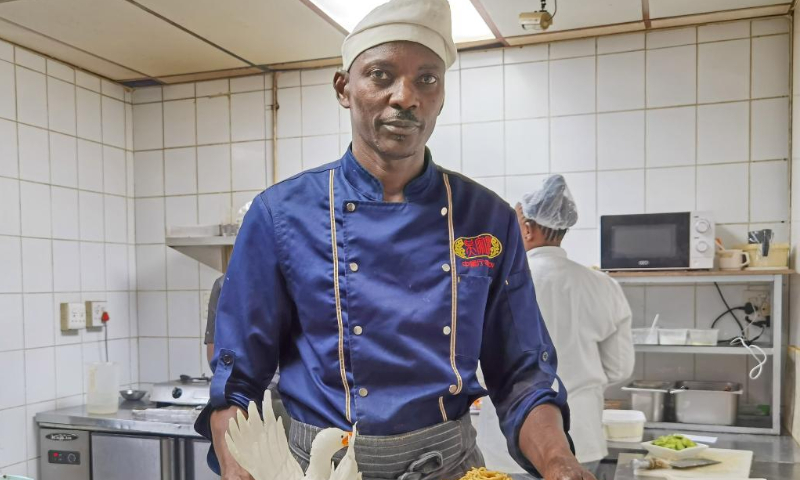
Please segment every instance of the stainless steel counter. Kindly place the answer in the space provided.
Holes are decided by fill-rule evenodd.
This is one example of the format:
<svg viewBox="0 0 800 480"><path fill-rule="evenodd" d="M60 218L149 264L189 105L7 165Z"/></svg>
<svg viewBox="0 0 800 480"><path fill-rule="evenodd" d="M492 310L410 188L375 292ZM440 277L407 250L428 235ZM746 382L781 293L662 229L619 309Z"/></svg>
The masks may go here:
<svg viewBox="0 0 800 480"><path fill-rule="evenodd" d="M179 437L203 438L195 432L192 424L183 424L140 420L133 417L132 410L152 407L156 405L144 402L125 402L121 403L118 411L114 414L100 415L87 413L85 406L67 408L52 411L37 413L35 419L40 426L93 431L124 433L141 433Z"/></svg>

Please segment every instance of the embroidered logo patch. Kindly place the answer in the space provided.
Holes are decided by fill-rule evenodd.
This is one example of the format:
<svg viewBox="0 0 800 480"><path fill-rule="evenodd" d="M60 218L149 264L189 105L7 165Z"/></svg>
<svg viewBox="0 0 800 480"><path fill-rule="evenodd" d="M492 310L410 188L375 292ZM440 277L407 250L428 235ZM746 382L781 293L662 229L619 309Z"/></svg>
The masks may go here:
<svg viewBox="0 0 800 480"><path fill-rule="evenodd" d="M460 237L454 241L454 253L459 257L466 260L470 260L482 258L492 259L500 255L502 251L502 245L499 239L490 234L484 234L473 237Z"/></svg>

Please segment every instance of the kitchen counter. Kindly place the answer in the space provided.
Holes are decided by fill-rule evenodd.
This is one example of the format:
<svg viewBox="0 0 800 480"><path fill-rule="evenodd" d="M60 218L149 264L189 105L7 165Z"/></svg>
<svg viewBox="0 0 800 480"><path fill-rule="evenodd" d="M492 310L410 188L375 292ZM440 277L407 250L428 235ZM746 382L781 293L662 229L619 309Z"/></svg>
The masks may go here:
<svg viewBox="0 0 800 480"><path fill-rule="evenodd" d="M85 406L66 408L45 412L37 413L35 419L39 426L94 431L122 433L139 433L181 437L203 438L195 432L193 424L170 423L161 421L140 420L133 417L133 409L155 408L155 403L125 401L120 403L119 410L113 414L88 414Z"/></svg>
<svg viewBox="0 0 800 480"><path fill-rule="evenodd" d="M800 447L791 436L786 435L776 436L767 435L717 434L698 432L692 432L690 434L716 437L718 442L709 445L713 448L745 450L754 451L753 462L750 476L754 478L765 478L770 480L793 479L800 479ZM614 480L634 480L642 477L635 477L630 462L632 458L643 457L646 452L638 443L609 442L609 448L610 456L618 458L618 464ZM662 435L667 435L675 432L663 430L645 430L644 441L648 441Z"/></svg>

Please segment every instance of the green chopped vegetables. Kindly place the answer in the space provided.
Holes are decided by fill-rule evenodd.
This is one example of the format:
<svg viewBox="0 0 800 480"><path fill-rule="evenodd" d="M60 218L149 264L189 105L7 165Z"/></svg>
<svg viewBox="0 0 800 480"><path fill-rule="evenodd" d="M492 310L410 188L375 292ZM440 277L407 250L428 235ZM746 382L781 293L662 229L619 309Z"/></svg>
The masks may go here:
<svg viewBox="0 0 800 480"><path fill-rule="evenodd" d="M697 446L697 444L691 440L682 435L671 435L667 436L663 436L656 439L652 442L653 445L678 451Z"/></svg>

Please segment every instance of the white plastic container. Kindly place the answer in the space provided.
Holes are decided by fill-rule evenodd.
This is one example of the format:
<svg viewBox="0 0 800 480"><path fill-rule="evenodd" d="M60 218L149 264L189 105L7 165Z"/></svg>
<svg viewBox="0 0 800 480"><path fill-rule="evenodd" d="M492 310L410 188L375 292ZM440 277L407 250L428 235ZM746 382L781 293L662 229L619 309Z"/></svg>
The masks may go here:
<svg viewBox="0 0 800 480"><path fill-rule="evenodd" d="M109 414L118 412L119 402L119 373L118 364L111 362L95 362L88 365L88 382L87 403L86 407L87 413L94 414Z"/></svg>
<svg viewBox="0 0 800 480"><path fill-rule="evenodd" d="M686 345L687 341L688 333L688 329L659 329L659 345Z"/></svg>
<svg viewBox="0 0 800 480"><path fill-rule="evenodd" d="M658 345L658 330L650 328L633 328L632 333L633 343L637 345Z"/></svg>
<svg viewBox="0 0 800 480"><path fill-rule="evenodd" d="M610 441L627 442L632 442L637 443L642 441L646 419L643 412L635 410L604 410L602 420L606 439Z"/></svg>
<svg viewBox="0 0 800 480"><path fill-rule="evenodd" d="M651 454L655 457L667 460L679 460L696 457L700 453L709 448L708 445L698 444L694 447L687 448L679 451L655 445L650 441L648 442L642 443L642 446Z"/></svg>
<svg viewBox="0 0 800 480"><path fill-rule="evenodd" d="M697 346L717 346L719 335L719 329L690 329L688 332L688 345Z"/></svg>

